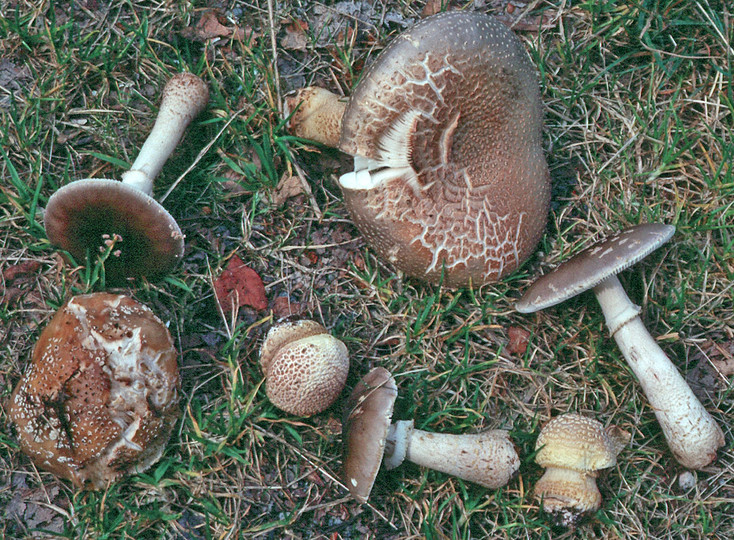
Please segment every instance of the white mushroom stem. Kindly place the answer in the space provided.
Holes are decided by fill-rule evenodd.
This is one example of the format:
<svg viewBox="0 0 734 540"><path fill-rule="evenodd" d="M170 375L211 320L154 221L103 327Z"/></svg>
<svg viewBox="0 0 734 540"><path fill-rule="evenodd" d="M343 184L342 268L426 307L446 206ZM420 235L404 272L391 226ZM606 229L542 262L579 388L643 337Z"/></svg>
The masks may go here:
<svg viewBox="0 0 734 540"><path fill-rule="evenodd" d="M638 316L640 308L631 302L617 277L613 276L593 288L604 313L607 325L625 358L637 377L662 429L671 450L678 461L687 468L700 469L706 466L716 458L717 449L725 443L722 431L697 398L677 369L649 333Z"/></svg>
<svg viewBox="0 0 734 540"><path fill-rule="evenodd" d="M442 472L493 489L506 485L519 467L520 461L515 448L506 430L492 430L475 434L460 435L433 433L413 428L413 421L399 421L391 425L387 436L384 461L387 469L395 468L406 459L418 465Z"/></svg>
<svg viewBox="0 0 734 540"><path fill-rule="evenodd" d="M182 73L174 76L165 87L158 115L151 131L130 169L122 175L122 182L143 192L148 195L152 194L153 182L178 144L190 122L203 110L208 100L208 90L205 83L199 78L191 74Z"/></svg>

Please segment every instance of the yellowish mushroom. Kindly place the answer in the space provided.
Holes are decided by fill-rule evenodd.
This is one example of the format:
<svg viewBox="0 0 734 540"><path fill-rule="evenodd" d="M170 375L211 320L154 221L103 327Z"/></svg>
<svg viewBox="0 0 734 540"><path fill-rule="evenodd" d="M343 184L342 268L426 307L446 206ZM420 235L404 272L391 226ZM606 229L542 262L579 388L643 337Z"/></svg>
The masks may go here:
<svg viewBox="0 0 734 540"><path fill-rule="evenodd" d="M547 470L535 486L535 497L542 501L543 509L554 517L555 521L564 526L573 525L582 515L598 510L601 504L601 494L596 484L598 471L614 466L619 453L629 440L629 434L615 426L611 426L605 429L601 423L594 419L579 415L569 413L554 418L543 428L537 440L535 462Z"/></svg>

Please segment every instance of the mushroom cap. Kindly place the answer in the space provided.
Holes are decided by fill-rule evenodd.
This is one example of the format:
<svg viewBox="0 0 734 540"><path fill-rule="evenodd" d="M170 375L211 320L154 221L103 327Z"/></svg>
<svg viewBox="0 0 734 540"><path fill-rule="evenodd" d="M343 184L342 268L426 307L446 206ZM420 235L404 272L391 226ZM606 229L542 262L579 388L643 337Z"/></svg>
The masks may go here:
<svg viewBox="0 0 734 540"><path fill-rule="evenodd" d="M149 308L126 296L103 293L74 296L59 310L42 333L34 349L31 364L11 395L9 415L16 426L21 449L40 467L72 482L79 487L99 489L127 473L143 471L159 459L177 418L179 381L176 350L166 326Z"/></svg>
<svg viewBox="0 0 734 540"><path fill-rule="evenodd" d="M308 319L300 319L296 320L287 320L279 322L270 328L261 346L260 355L260 363L262 368L265 372L269 371L269 366L275 356L280 349L286 345L296 340L311 336L328 333L326 328L318 322Z"/></svg>
<svg viewBox="0 0 734 540"><path fill-rule="evenodd" d="M44 223L49 242L65 250L77 261L85 260L88 251L91 257L107 248L105 242L116 235L122 238L115 244L115 251L105 261L105 273L108 284L123 284L127 279L145 276L150 279L162 277L172 269L184 254L184 236L175 220L158 202L141 191L119 181L108 179L83 179L71 183L57 190L49 199L44 215Z"/></svg>
<svg viewBox="0 0 734 540"><path fill-rule="evenodd" d="M428 17L392 41L365 72L348 103L342 122L340 149L355 156L356 171L339 179L353 220L377 252L407 274L438 283L445 267L444 284L455 287L495 281L518 267L533 250L544 230L550 197L550 178L542 146L542 107L536 74L521 41L503 23L480 13L448 12Z"/></svg>
<svg viewBox="0 0 734 540"><path fill-rule="evenodd" d="M397 388L396 383L390 372L381 367L376 367L366 374L356 386L348 399L342 424L343 448L342 480L355 498L361 502L366 502L372 489L384 455L386 440L391 421L394 403L397 397Z"/></svg>
<svg viewBox="0 0 734 540"><path fill-rule="evenodd" d="M599 242L585 249L572 258L558 266L555 270L541 277L532 284L516 304L516 309L522 313L530 313L553 306L594 287L606 279L620 272L636 263L665 243L673 236L676 228L672 225L651 223L633 226Z"/></svg>
<svg viewBox="0 0 734 540"><path fill-rule="evenodd" d="M280 409L291 414L306 417L323 411L334 402L344 388L349 368L349 357L346 344L327 333L321 325L311 321L298 324L286 323L282 329L269 332L261 350L261 364L266 380L266 393L271 402Z"/></svg>
<svg viewBox="0 0 734 540"><path fill-rule="evenodd" d="M536 441L536 463L545 468L560 468L587 473L611 467L616 463L616 457L625 445L628 435L614 426L606 430L601 423L594 419L576 414L569 413L554 418L545 425Z"/></svg>

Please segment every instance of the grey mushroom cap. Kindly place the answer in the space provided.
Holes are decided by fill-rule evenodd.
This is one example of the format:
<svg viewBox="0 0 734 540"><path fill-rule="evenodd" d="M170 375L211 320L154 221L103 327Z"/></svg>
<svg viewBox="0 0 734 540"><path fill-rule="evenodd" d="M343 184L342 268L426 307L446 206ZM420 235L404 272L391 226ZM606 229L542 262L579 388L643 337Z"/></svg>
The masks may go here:
<svg viewBox="0 0 734 540"><path fill-rule="evenodd" d="M390 372L380 366L367 373L355 387L348 400L343 421L343 459L342 480L355 498L361 502L366 502L372 489L384 455L385 444L397 394L396 383Z"/></svg>
<svg viewBox="0 0 734 540"><path fill-rule="evenodd" d="M56 191L49 199L44 215L44 223L50 243L65 250L78 262L84 261L88 250L91 257L106 249L106 243L116 235L120 238L104 264L107 284L122 284L126 279L144 276L153 279L163 276L175 266L184 253L184 236L174 218L155 200L141 191L122 182L109 179L85 179L70 183Z"/></svg>
<svg viewBox="0 0 734 540"><path fill-rule="evenodd" d="M551 307L598 285L608 278L633 265L664 244L673 236L676 228L672 225L652 223L633 226L582 251L533 283L516 304L517 312L530 313Z"/></svg>

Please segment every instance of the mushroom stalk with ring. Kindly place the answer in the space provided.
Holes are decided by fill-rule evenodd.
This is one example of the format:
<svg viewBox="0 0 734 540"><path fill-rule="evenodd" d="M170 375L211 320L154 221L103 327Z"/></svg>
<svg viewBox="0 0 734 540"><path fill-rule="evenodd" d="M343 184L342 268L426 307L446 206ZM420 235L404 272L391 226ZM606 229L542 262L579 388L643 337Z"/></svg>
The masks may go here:
<svg viewBox="0 0 734 540"><path fill-rule="evenodd" d="M686 468L701 469L716 459L717 450L725 443L721 429L705 409L674 365L646 329L639 317L640 308L630 301L616 274L640 260L669 240L675 232L675 226L655 223L634 226L596 244L578 254L532 284L515 307L522 313L534 312L557 304L592 288L604 314L607 326L628 363L637 377L661 427L670 448L677 460Z"/></svg>
<svg viewBox="0 0 734 540"><path fill-rule="evenodd" d="M699 469L709 464L714 458L717 450L724 442L722 431L695 395L683 377L647 330L639 317L640 307L631 302L617 276L612 276L596 286L593 290L605 316L606 324L628 364L635 374L655 414L671 450L679 462L688 468Z"/></svg>
<svg viewBox="0 0 734 540"><path fill-rule="evenodd" d="M400 465L405 459L420 466L441 472L493 489L506 485L517 468L506 464L517 463L517 453L507 431L497 429L474 434L450 434L429 432L414 428L414 420L394 422L389 428L385 446L384 462L386 469L390 470Z"/></svg>

